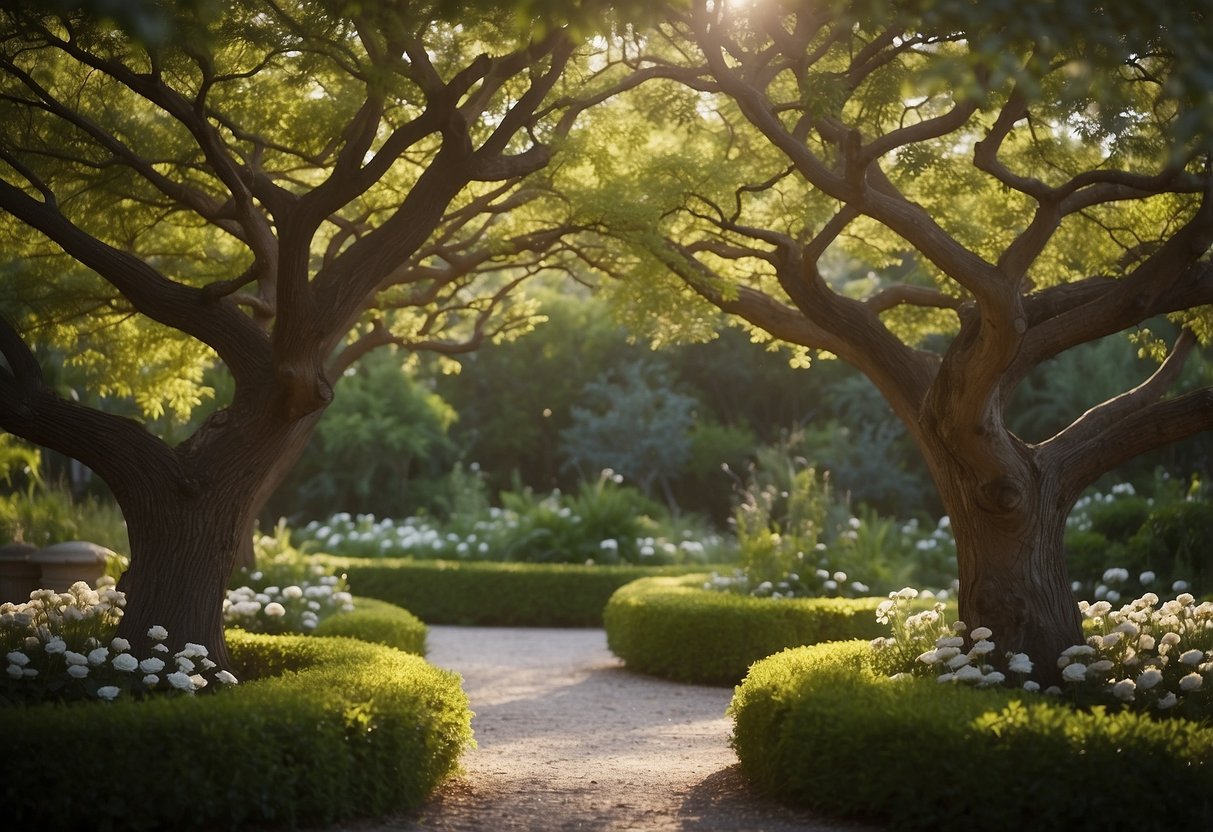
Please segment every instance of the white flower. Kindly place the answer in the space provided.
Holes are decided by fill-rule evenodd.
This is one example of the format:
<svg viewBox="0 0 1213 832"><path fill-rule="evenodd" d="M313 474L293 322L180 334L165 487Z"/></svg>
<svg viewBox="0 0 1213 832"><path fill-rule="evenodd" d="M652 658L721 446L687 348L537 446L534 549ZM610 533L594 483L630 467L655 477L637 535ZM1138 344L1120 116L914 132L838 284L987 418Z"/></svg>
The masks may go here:
<svg viewBox="0 0 1213 832"><path fill-rule="evenodd" d="M1144 690L1155 687L1163 678L1162 672L1159 669L1151 667L1143 671L1137 678L1136 683L1138 687Z"/></svg>
<svg viewBox="0 0 1213 832"><path fill-rule="evenodd" d="M932 665L937 664L940 660L940 658L938 650L931 650L920 654L916 660L922 662L928 665Z"/></svg>
<svg viewBox="0 0 1213 832"><path fill-rule="evenodd" d="M1134 697L1136 685L1134 681L1126 678L1118 681L1112 685L1111 690L1114 696L1123 701L1131 701Z"/></svg>
<svg viewBox="0 0 1213 832"><path fill-rule="evenodd" d="M1139 581L1143 586L1147 586L1155 580L1156 576L1154 572L1148 570L1142 572L1139 576Z"/></svg>
<svg viewBox="0 0 1213 832"><path fill-rule="evenodd" d="M1077 682L1081 681L1086 677L1087 669L1083 664L1074 663L1066 666L1063 670L1062 675L1064 681L1071 682Z"/></svg>
<svg viewBox="0 0 1213 832"><path fill-rule="evenodd" d="M165 665L164 661L156 657L151 657L141 661L139 664L140 669L145 673L150 674L158 673L163 669Z"/></svg>
<svg viewBox="0 0 1213 832"><path fill-rule="evenodd" d="M60 636L54 636L47 641L44 647L45 652L52 655L65 653L66 649L66 643Z"/></svg>
<svg viewBox="0 0 1213 832"><path fill-rule="evenodd" d="M153 645L152 650L157 652L168 653L169 649L166 645L162 643L157 644Z"/></svg>
<svg viewBox="0 0 1213 832"><path fill-rule="evenodd" d="M941 637L936 640L936 647L945 647L958 648L964 645L964 639L959 636L953 636L949 637Z"/></svg>
<svg viewBox="0 0 1213 832"><path fill-rule="evenodd" d="M176 664L179 670L188 673L192 673L195 669L195 665L193 661L183 655L179 654L176 658Z"/></svg>
<svg viewBox="0 0 1213 832"><path fill-rule="evenodd" d="M169 674L166 678L173 687L178 689L192 692L194 688L191 678L186 672L175 672Z"/></svg>
<svg viewBox="0 0 1213 832"><path fill-rule="evenodd" d="M159 625L154 625L147 632L147 636L157 641L162 641L166 639L168 635L167 630L163 627Z"/></svg>
<svg viewBox="0 0 1213 832"><path fill-rule="evenodd" d="M981 681L983 677L981 670L975 666L971 665L967 665L957 670L955 674L956 681L966 683L976 683Z"/></svg>
<svg viewBox="0 0 1213 832"><path fill-rule="evenodd" d="M976 642L972 647L971 652L977 655L985 655L991 652L996 648L993 642L984 639Z"/></svg>
<svg viewBox="0 0 1213 832"><path fill-rule="evenodd" d="M1203 651L1196 649L1189 649L1179 656L1179 662L1190 665L1197 665L1203 660L1204 656Z"/></svg>
<svg viewBox="0 0 1213 832"><path fill-rule="evenodd" d="M896 597L905 600L912 600L918 596L918 590L910 587L906 587L895 593Z"/></svg>
<svg viewBox="0 0 1213 832"><path fill-rule="evenodd" d="M1031 692L1040 692L1040 684L1032 680L1026 680L1023 685L1023 690Z"/></svg>
<svg viewBox="0 0 1213 832"><path fill-rule="evenodd" d="M1086 668L1093 673L1106 673L1112 670L1114 666L1113 662L1109 660L1104 659L1093 662Z"/></svg>
<svg viewBox="0 0 1213 832"><path fill-rule="evenodd" d="M1074 645L1065 649L1062 653L1062 657L1071 658L1076 656L1091 655L1095 654L1095 649L1089 645L1083 644L1081 645Z"/></svg>
<svg viewBox="0 0 1213 832"><path fill-rule="evenodd" d="M233 685L238 683L237 679L233 674L226 670L220 670L215 675L215 679L222 684L227 685Z"/></svg>
<svg viewBox="0 0 1213 832"><path fill-rule="evenodd" d="M105 662L109 656L109 650L105 647L97 647L87 654L88 664L95 666L99 666Z"/></svg>
<svg viewBox="0 0 1213 832"><path fill-rule="evenodd" d="M157 675L148 673L150 674L145 675L142 680L143 684L149 687L155 687L160 681Z"/></svg>
<svg viewBox="0 0 1213 832"><path fill-rule="evenodd" d="M1176 705L1178 701L1176 694L1172 692L1168 692L1167 694L1159 699L1156 704L1159 709L1168 709Z"/></svg>
<svg viewBox="0 0 1213 832"><path fill-rule="evenodd" d="M1182 677L1179 681L1179 687L1181 691L1188 692L1194 691L1200 689L1203 684L1203 677L1198 673L1193 672Z"/></svg>
<svg viewBox="0 0 1213 832"><path fill-rule="evenodd" d="M196 690L205 687L208 683L206 679L200 674L194 674L189 677L191 682Z"/></svg>
<svg viewBox="0 0 1213 832"><path fill-rule="evenodd" d="M291 585L284 588L281 593L284 598L293 599L297 599L303 597L303 589L296 585Z"/></svg>
<svg viewBox="0 0 1213 832"><path fill-rule="evenodd" d="M281 617L285 615L286 611L284 607L279 602L271 602L265 605L264 611L267 616L276 617Z"/></svg>
<svg viewBox="0 0 1213 832"><path fill-rule="evenodd" d="M107 701L111 701L119 695L120 689L115 686L102 686L96 692L98 697Z"/></svg>
<svg viewBox="0 0 1213 832"><path fill-rule="evenodd" d="M116 637L111 641L110 648L116 652L124 652L130 650L130 643L125 639Z"/></svg>
<svg viewBox="0 0 1213 832"><path fill-rule="evenodd" d="M1017 653L1010 656L1008 664L1008 669L1014 673L1026 674L1031 672L1033 665L1029 657L1023 653Z"/></svg>
<svg viewBox="0 0 1213 832"><path fill-rule="evenodd" d="M7 661L18 667L23 667L27 665L30 660L28 656L19 651L13 651L6 654Z"/></svg>
<svg viewBox="0 0 1213 832"><path fill-rule="evenodd" d="M1145 651L1149 651L1154 649L1156 645L1156 641L1154 637L1147 633L1143 633L1138 640L1138 649Z"/></svg>
<svg viewBox="0 0 1213 832"><path fill-rule="evenodd" d="M21 666L14 664L9 664L6 669L7 674L14 679L22 678L24 674Z"/></svg>
<svg viewBox="0 0 1213 832"><path fill-rule="evenodd" d="M66 650L64 655L67 665L72 666L83 666L88 664L88 656L70 650Z"/></svg>
<svg viewBox="0 0 1213 832"><path fill-rule="evenodd" d="M89 667L85 664L71 664L66 669L67 674L73 678L80 679L87 677L89 673Z"/></svg>
<svg viewBox="0 0 1213 832"><path fill-rule="evenodd" d="M203 645L187 642L182 650L175 655L180 656L186 656L191 658L206 657L208 654L208 649Z"/></svg>
<svg viewBox="0 0 1213 832"><path fill-rule="evenodd" d="M1105 649L1115 646L1118 642L1124 638L1124 633L1120 631L1113 631L1102 637L1101 642L1101 647Z"/></svg>
<svg viewBox="0 0 1213 832"><path fill-rule="evenodd" d="M970 632L970 637L975 641L989 639L993 632L987 627L979 627Z"/></svg>
<svg viewBox="0 0 1213 832"><path fill-rule="evenodd" d="M132 672L139 667L139 662L134 656L129 653L119 653L112 658L111 663L114 668L122 672Z"/></svg>
<svg viewBox="0 0 1213 832"><path fill-rule="evenodd" d="M962 667L969 665L970 660L968 655L964 654L958 654L950 658L946 663L951 670L956 670Z"/></svg>
<svg viewBox="0 0 1213 832"><path fill-rule="evenodd" d="M1005 676L1000 672L994 671L984 675L984 676L979 683L979 686L986 687L998 685L1005 681Z"/></svg>

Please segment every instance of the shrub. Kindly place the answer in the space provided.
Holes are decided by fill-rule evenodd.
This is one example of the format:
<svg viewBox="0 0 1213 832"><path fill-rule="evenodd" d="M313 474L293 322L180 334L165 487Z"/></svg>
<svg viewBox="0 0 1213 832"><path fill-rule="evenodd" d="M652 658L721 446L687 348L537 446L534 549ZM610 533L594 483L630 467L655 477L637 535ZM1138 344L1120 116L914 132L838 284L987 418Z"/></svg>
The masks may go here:
<svg viewBox="0 0 1213 832"><path fill-rule="evenodd" d="M755 663L729 706L734 723L733 742L744 772L760 790L821 811L883 823L894 829L979 828L993 830L1065 830L1081 828L1210 828L1213 818L1213 728L1187 720L1154 721L1137 713L1080 712L1055 699L1001 689L975 690L912 677L888 678L872 669L870 645L856 641L796 648Z"/></svg>
<svg viewBox="0 0 1213 832"><path fill-rule="evenodd" d="M573 627L603 625L603 609L615 589L641 577L685 573L685 567L593 566L561 564L530 564L375 558L344 558L318 554L313 560L326 568L346 573L351 589L360 597L377 598L405 608L429 624Z"/></svg>
<svg viewBox="0 0 1213 832"><path fill-rule="evenodd" d="M311 633L317 636L343 636L393 647L404 652L424 656L426 651L426 626L421 620L407 610L393 604L376 599L359 597L354 599L354 609L322 619Z"/></svg>
<svg viewBox="0 0 1213 832"><path fill-rule="evenodd" d="M0 783L0 800L8 823L27 826L108 830L241 828L251 824L324 824L343 818L403 811L420 805L438 784L455 770L458 756L471 743L470 710L457 676L396 650L349 639L259 635L231 632L227 638L238 676L247 680L223 695L0 709L0 730L11 753Z"/></svg>
<svg viewBox="0 0 1213 832"><path fill-rule="evenodd" d="M704 574L678 577L650 577L619 588L611 598L603 615L610 649L634 671L686 682L723 685L739 682L753 662L788 647L833 640L874 637L883 631L874 616L881 599L807 598L795 599L770 599L704 590Z"/></svg>

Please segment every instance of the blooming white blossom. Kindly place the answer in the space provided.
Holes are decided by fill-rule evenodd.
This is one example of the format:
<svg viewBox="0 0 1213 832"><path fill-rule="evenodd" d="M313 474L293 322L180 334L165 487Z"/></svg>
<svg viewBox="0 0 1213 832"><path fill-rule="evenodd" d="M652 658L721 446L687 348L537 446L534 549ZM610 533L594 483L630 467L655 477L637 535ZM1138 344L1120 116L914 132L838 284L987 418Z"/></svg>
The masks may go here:
<svg viewBox="0 0 1213 832"><path fill-rule="evenodd" d="M170 684L175 688L191 692L195 689L190 676L185 672L178 671L168 674L167 679Z"/></svg>
<svg viewBox="0 0 1213 832"><path fill-rule="evenodd" d="M71 650L66 650L64 655L67 665L72 666L84 666L88 664L88 657L84 655Z"/></svg>
<svg viewBox="0 0 1213 832"><path fill-rule="evenodd" d="M981 681L983 676L982 672L978 667L971 665L965 665L957 670L955 676L956 681L966 683L976 683Z"/></svg>
<svg viewBox="0 0 1213 832"><path fill-rule="evenodd" d="M144 676L142 680L143 684L149 687L153 687L159 684L160 679L158 675L149 673Z"/></svg>
<svg viewBox="0 0 1213 832"><path fill-rule="evenodd" d="M1160 709L1168 709L1174 706L1178 703L1178 698L1174 692L1169 692L1157 701L1156 706Z"/></svg>
<svg viewBox="0 0 1213 832"><path fill-rule="evenodd" d="M93 666L100 666L109 658L109 649L106 647L96 647L87 654L88 663Z"/></svg>
<svg viewBox="0 0 1213 832"><path fill-rule="evenodd" d="M975 643L972 648L972 652L978 655L985 655L991 652L996 648L993 642L983 639Z"/></svg>
<svg viewBox="0 0 1213 832"><path fill-rule="evenodd" d="M1079 663L1071 663L1064 668L1062 674L1063 680L1070 682L1076 682L1081 681L1086 677L1087 671L1087 667Z"/></svg>
<svg viewBox="0 0 1213 832"><path fill-rule="evenodd" d="M1203 678L1199 673L1193 672L1182 677L1179 681L1179 687L1182 692L1189 692L1199 690L1203 684Z"/></svg>
<svg viewBox="0 0 1213 832"><path fill-rule="evenodd" d="M99 698L107 701L111 701L119 695L120 689L115 686L103 686L97 689L96 693Z"/></svg>
<svg viewBox="0 0 1213 832"><path fill-rule="evenodd" d="M137 658L129 653L119 653L112 658L111 665L117 670L124 672L132 672L140 667Z"/></svg>
<svg viewBox="0 0 1213 832"><path fill-rule="evenodd" d="M159 625L153 625L147 632L147 636L157 641L162 641L166 639L168 635L167 630L163 627Z"/></svg>
<svg viewBox="0 0 1213 832"><path fill-rule="evenodd" d="M29 657L20 651L13 651L6 654L7 661L18 667L25 667L30 661Z"/></svg>
<svg viewBox="0 0 1213 832"><path fill-rule="evenodd" d="M1204 658L1204 652L1198 649L1190 649L1180 655L1179 660L1181 663L1189 665L1197 665L1201 663Z"/></svg>
<svg viewBox="0 0 1213 832"><path fill-rule="evenodd" d="M155 657L150 657L139 662L139 667L144 673L151 674L158 673L163 670L165 664L162 659Z"/></svg>
<svg viewBox="0 0 1213 832"><path fill-rule="evenodd" d="M52 655L63 654L66 650L66 643L62 637L58 636L54 636L45 643L44 647L45 653Z"/></svg>
<svg viewBox="0 0 1213 832"><path fill-rule="evenodd" d="M1023 653L1015 653L1009 657L1008 668L1010 671L1015 673L1026 674L1032 672L1033 664L1028 656Z"/></svg>
<svg viewBox="0 0 1213 832"><path fill-rule="evenodd" d="M266 604L264 610L265 614L272 617L283 617L286 613L285 607L277 602L271 602Z"/></svg>
<svg viewBox="0 0 1213 832"><path fill-rule="evenodd" d="M970 632L970 637L975 641L985 640L990 638L993 632L987 627L979 627Z"/></svg>
<svg viewBox="0 0 1213 832"><path fill-rule="evenodd" d="M130 650L130 643L125 639L116 637L111 641L110 648L116 652L124 652Z"/></svg>
<svg viewBox="0 0 1213 832"><path fill-rule="evenodd" d="M1163 677L1162 673L1159 669L1151 667L1146 669L1137 677L1136 681L1137 687L1144 690L1152 688L1162 681Z"/></svg>
<svg viewBox="0 0 1213 832"><path fill-rule="evenodd" d="M215 679L222 684L227 685L233 685L238 683L238 679L233 674L226 670L220 670L215 675Z"/></svg>
<svg viewBox="0 0 1213 832"><path fill-rule="evenodd" d="M1114 696L1123 701L1133 701L1136 685L1134 680L1126 678L1118 681L1113 684L1111 689Z"/></svg>
<svg viewBox="0 0 1213 832"><path fill-rule="evenodd" d="M73 678L78 679L82 679L88 676L89 672L89 667L85 664L71 664L66 669L67 674Z"/></svg>

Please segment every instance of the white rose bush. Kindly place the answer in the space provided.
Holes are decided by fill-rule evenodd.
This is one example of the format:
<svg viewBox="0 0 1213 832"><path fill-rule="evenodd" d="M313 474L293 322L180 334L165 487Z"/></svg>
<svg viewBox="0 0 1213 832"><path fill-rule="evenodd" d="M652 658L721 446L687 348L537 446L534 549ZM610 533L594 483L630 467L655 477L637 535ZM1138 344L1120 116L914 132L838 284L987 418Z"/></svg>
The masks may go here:
<svg viewBox="0 0 1213 832"><path fill-rule="evenodd" d="M244 585L228 591L223 607L226 624L252 632L276 634L292 633L307 634L315 630L320 621L332 614L354 611L354 602L342 576L325 574L321 571L313 577L283 586L265 583L265 573L256 570L248 576L253 584L265 584L259 587Z"/></svg>
<svg viewBox="0 0 1213 832"><path fill-rule="evenodd" d="M0 706L55 701L105 701L156 694L191 695L205 688L217 689L238 683L229 671L218 669L203 645L187 643L183 649L173 654L166 645L168 631L155 625L147 632L154 642L152 654L141 658L131 653L130 643L113 635L123 614L125 595L116 589L113 577L105 576L92 588L80 580L63 593L43 588L31 593L29 602L0 604L0 665L5 669L0 678Z"/></svg>
<svg viewBox="0 0 1213 832"><path fill-rule="evenodd" d="M1198 602L1191 593L1180 593L1176 598L1163 602L1152 591L1116 609L1108 600L1078 603L1084 618L1085 643L1073 645L1054 658L1063 682L1044 689L1030 677L1034 659L1023 654L997 651L992 631L983 627L969 631L963 621L946 622L944 604L910 615L909 603L919 596L916 590L907 588L890 594L877 610L877 621L890 626L893 634L872 641L879 666L894 676L901 674L934 677L939 683L986 687L1012 684L1027 690L1066 698L1081 707L1102 706L1107 709L1146 712L1156 717L1175 716L1201 720L1213 713L1213 601Z"/></svg>

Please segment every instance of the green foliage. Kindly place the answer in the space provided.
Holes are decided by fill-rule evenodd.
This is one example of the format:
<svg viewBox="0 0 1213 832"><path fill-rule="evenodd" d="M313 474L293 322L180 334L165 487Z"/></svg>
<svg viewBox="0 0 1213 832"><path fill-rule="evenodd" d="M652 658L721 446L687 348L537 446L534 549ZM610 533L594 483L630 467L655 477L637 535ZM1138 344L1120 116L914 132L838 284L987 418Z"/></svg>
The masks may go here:
<svg viewBox="0 0 1213 832"><path fill-rule="evenodd" d="M610 649L634 671L695 684L730 685L739 682L753 662L789 647L855 638L871 638L884 631L874 617L881 598L848 599L834 598L766 599L706 590L704 574L678 577L651 577L630 583L613 594L603 614Z"/></svg>
<svg viewBox="0 0 1213 832"><path fill-rule="evenodd" d="M423 622L410 612L396 605L370 598L354 597L354 610L323 618L310 633L315 636L337 636L353 638L372 643L381 644L421 656L425 656L427 630Z"/></svg>
<svg viewBox="0 0 1213 832"><path fill-rule="evenodd" d="M794 460L767 458L765 466L752 469L750 480L742 494L734 516L742 568L752 583L799 580L800 573L812 568L819 545L823 548L831 501L828 476L819 477L814 469L798 465Z"/></svg>
<svg viewBox="0 0 1213 832"><path fill-rule="evenodd" d="M352 590L359 596L377 598L407 609L428 624L500 626L601 627L604 607L617 588L641 577L685 573L685 567L589 566L559 564L532 564L409 560L380 558L368 559L315 556L315 562L347 574Z"/></svg>
<svg viewBox="0 0 1213 832"><path fill-rule="evenodd" d="M447 432L457 418L454 409L400 366L404 358L393 352L377 352L368 356L336 385L335 396L304 455L267 509L270 516L312 517L339 510L372 512L389 516L407 507L434 506L439 475L447 470L454 451Z"/></svg>
<svg viewBox="0 0 1213 832"><path fill-rule="evenodd" d="M873 671L870 646L862 641L795 648L755 664L729 707L734 721L733 743L745 774L759 790L831 814L880 823L891 829L935 829L972 825L995 830L1101 828L1204 828L1213 822L1213 728L1185 720L1158 722L1131 713L1077 712L1059 700L1003 690L973 690L912 678L890 679Z"/></svg>
<svg viewBox="0 0 1213 832"><path fill-rule="evenodd" d="M1210 554L1213 550L1213 502L1206 500L1186 500L1154 509L1130 541L1126 554L1134 566L1152 570L1161 575L1178 577L1184 576L1201 590L1213 584L1213 566L1210 562Z"/></svg>
<svg viewBox="0 0 1213 832"><path fill-rule="evenodd" d="M21 765L6 765L0 795L11 823L89 829L242 828L256 824L321 825L344 819L403 811L420 806L438 784L454 772L460 754L471 745L470 710L457 676L396 650L351 639L266 636L231 633L227 640L242 683L222 695L0 710L0 732L23 753ZM86 738L94 751L65 751L61 744L45 742L50 736ZM47 772L67 788L47 788Z"/></svg>
<svg viewBox="0 0 1213 832"><path fill-rule="evenodd" d="M39 457L35 451L32 455L20 457L27 477L25 488L0 495L0 539L26 543L39 547L71 540L84 540L98 544L120 555L107 568L116 578L125 568L125 553L129 552L129 541L122 513L113 501L90 495L78 500L63 486L45 481L39 473L37 465Z"/></svg>
<svg viewBox="0 0 1213 832"><path fill-rule="evenodd" d="M676 389L668 372L653 363L641 362L618 368L586 385L577 403L571 408L571 423L560 435L561 447L570 464L587 476L610 468L637 484L648 495L656 482L669 494L669 480L681 473L691 457L694 398Z"/></svg>

